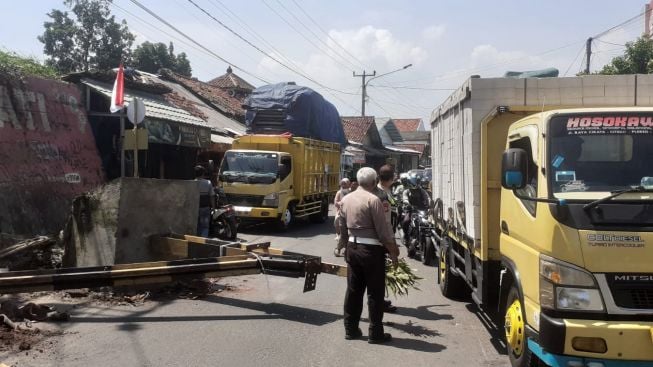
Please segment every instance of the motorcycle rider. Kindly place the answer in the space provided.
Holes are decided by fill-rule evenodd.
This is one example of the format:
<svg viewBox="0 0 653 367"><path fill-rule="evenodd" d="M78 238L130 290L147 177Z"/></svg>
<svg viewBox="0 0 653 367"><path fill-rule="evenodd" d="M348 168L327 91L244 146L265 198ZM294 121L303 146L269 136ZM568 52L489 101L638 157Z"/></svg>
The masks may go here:
<svg viewBox="0 0 653 367"><path fill-rule="evenodd" d="M403 219L402 223L403 237L404 244L408 247L410 240L410 230L409 230L411 218L411 214L413 210L427 210L429 205L429 194L422 188L421 181L421 177L417 175L411 175L406 178L406 182L404 187L402 200L404 207Z"/></svg>

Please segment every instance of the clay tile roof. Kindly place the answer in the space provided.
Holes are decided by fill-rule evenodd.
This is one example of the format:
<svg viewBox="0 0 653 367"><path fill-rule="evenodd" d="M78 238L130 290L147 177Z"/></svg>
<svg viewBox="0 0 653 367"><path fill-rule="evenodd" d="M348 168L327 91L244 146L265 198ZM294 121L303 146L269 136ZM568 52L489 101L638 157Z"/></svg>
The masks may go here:
<svg viewBox="0 0 653 367"><path fill-rule="evenodd" d="M371 125L375 124L374 117L370 116L358 117L346 117L342 116L341 119L343 127L344 132L347 140L362 144L363 141L369 130Z"/></svg>
<svg viewBox="0 0 653 367"><path fill-rule="evenodd" d="M419 117L415 119L392 119L393 122L397 129L397 130L402 131L416 131L420 125L422 121Z"/></svg>
<svg viewBox="0 0 653 367"><path fill-rule="evenodd" d="M244 89L245 90L252 91L255 87L237 75L233 73L232 68L229 66L226 74L215 78L209 81L208 84L219 88L223 88L227 89L232 88Z"/></svg>
<svg viewBox="0 0 653 367"><path fill-rule="evenodd" d="M162 69L160 72L162 77L182 85L196 95L201 98L209 102L219 109L228 114L240 119L244 119L245 111L242 107L242 101L238 98L232 96L226 91L209 84L193 78L188 78L167 70Z"/></svg>

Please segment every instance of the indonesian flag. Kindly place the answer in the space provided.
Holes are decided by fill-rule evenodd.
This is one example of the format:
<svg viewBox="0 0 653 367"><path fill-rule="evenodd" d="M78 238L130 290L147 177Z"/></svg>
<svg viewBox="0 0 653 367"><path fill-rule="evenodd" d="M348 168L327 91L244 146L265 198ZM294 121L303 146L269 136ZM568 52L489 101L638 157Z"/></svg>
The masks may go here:
<svg viewBox="0 0 653 367"><path fill-rule="evenodd" d="M124 107L124 75L122 62L119 67L112 91L110 111L112 114L120 110Z"/></svg>

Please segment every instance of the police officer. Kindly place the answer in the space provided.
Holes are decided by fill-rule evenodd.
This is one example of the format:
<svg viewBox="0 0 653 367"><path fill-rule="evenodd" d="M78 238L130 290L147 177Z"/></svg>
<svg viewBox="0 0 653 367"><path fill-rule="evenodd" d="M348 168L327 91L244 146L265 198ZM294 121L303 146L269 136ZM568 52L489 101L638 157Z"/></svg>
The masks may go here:
<svg viewBox="0 0 653 367"><path fill-rule="evenodd" d="M378 180L378 184L374 191L374 193L382 202L386 216L387 225L391 228L394 236L394 226L392 218L393 211L396 213L395 209L397 204L392 194L391 186L392 186L394 179L394 168L390 165L386 164L379 169ZM384 311L388 313L393 313L397 311L397 307L393 305L390 300L384 300Z"/></svg>
<svg viewBox="0 0 653 367"><path fill-rule="evenodd" d="M359 324L363 306L363 297L366 290L368 295L369 327L368 342L372 344L383 343L391 340L391 335L384 332L382 321L383 316L385 285L385 255L387 251L394 265L399 254L391 228L387 225L386 216L381 200L373 193L375 189L377 174L372 168L364 167L357 172L357 180L360 185L359 189L349 194L342 200L341 213L343 219L341 223L341 237L345 237L345 233L349 235L345 253L345 259L348 265L347 282L347 288L344 305L344 316L345 338L349 340L358 338L362 336Z"/></svg>

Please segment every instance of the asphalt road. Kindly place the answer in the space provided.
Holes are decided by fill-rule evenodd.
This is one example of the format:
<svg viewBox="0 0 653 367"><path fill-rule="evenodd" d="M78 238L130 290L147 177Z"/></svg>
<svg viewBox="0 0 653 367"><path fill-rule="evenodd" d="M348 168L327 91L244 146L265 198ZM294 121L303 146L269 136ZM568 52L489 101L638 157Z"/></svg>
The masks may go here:
<svg viewBox="0 0 653 367"><path fill-rule="evenodd" d="M477 310L471 301L451 301L440 296L435 277L435 268L425 267L417 261L409 260L422 278L421 290L392 301L398 306L398 313L385 315L386 331L393 335L393 341L385 345L369 345L365 339L345 341L342 319L342 308L347 279L329 275L319 275L315 292L302 293L303 280L259 275L225 278L220 281L234 289L196 300L177 299L169 301L148 302L140 306L111 306L91 304L72 309L72 321L60 325L64 333L44 350L37 345L27 352L0 353L0 362L20 366L296 366L494 366L509 366L500 330L487 321L487 316ZM273 246L293 251L322 256L324 261L344 263L343 258L334 258L332 251L335 243L331 219L323 225L301 224L282 234L275 233L266 226L243 229L240 238L250 241L271 241ZM367 335L367 323L361 323L361 329Z"/></svg>

